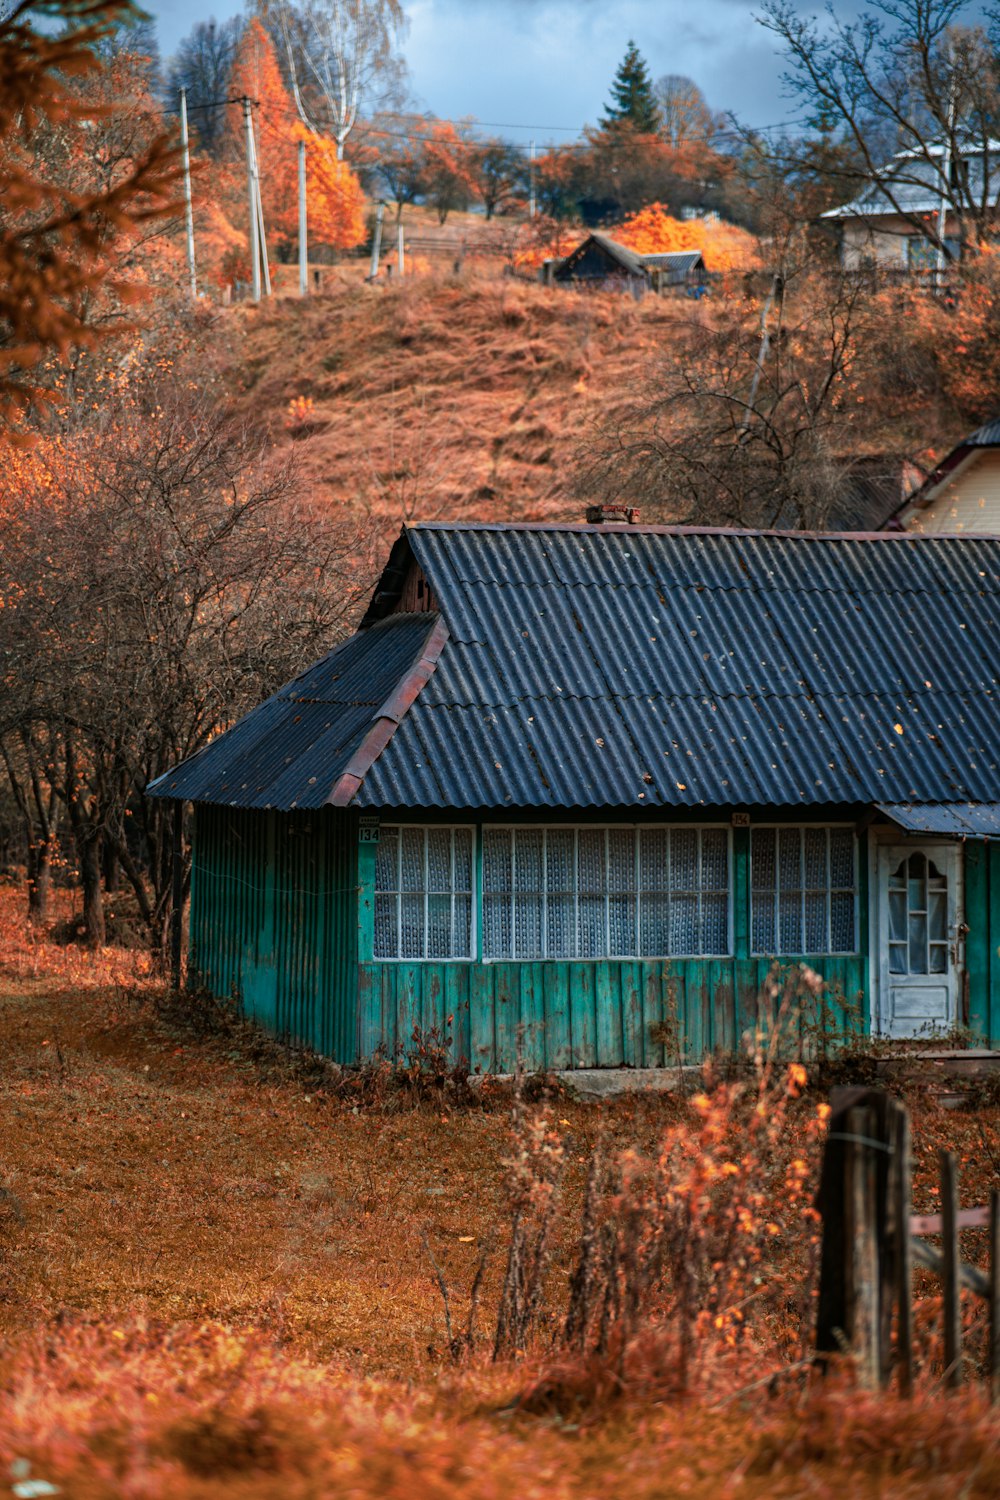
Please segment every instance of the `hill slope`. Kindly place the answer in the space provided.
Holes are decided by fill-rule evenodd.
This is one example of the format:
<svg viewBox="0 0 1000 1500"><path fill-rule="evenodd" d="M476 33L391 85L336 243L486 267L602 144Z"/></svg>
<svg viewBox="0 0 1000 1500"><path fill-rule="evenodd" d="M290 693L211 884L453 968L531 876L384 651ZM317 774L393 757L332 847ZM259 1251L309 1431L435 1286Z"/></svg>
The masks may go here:
<svg viewBox="0 0 1000 1500"><path fill-rule="evenodd" d="M344 281L312 299L282 298L265 307L235 309L225 330L230 350L229 378L241 411L259 416L297 443L305 473L320 500L364 509L387 524L402 519L573 519L581 514L582 502L574 495L575 454L589 431L612 412L621 394L634 386L669 342L670 325L688 307L671 300L551 290L526 282L480 278L459 281L424 277L377 289Z"/></svg>

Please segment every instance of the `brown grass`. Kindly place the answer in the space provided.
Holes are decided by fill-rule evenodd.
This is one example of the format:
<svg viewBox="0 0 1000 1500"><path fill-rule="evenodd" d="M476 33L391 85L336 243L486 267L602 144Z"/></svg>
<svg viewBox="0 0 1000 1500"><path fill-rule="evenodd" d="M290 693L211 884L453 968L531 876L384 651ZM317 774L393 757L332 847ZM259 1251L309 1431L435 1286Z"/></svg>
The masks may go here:
<svg viewBox="0 0 1000 1500"><path fill-rule="evenodd" d="M243 306L220 316L219 337L226 343L228 376L240 406L283 436L292 400L311 399L310 435L297 443L297 454L316 497L334 507L365 508L388 531L403 519L502 520L583 519L583 502L574 495L574 456L583 437L616 406L668 346L678 304L649 297L637 304L622 294L555 292L531 283L473 271L457 279L438 273L379 288L362 286L345 272L330 272L323 294L304 301L288 296L258 309Z"/></svg>
<svg viewBox="0 0 1000 1500"><path fill-rule="evenodd" d="M911 1496L960 1491L975 1500L997 1493L1000 1431L973 1394L950 1401L935 1391L936 1289L928 1282L919 1312L928 1371L915 1405L859 1400L845 1385L816 1392L792 1365L801 1331L793 1304L807 1246L791 1221L775 1239L759 1339L721 1352L710 1398L615 1403L603 1419L593 1388L607 1373L557 1369L541 1336L522 1359L490 1367L487 1346L509 1228L504 1182L511 1141L505 1111L359 1108L327 1092L312 1092L302 1072L228 1034L203 1040L158 1004L158 985L125 953L79 954L23 933L21 892L0 889L0 1466L18 1462L73 1495L297 1495L537 1497L686 1494ZM550 1115L566 1157L566 1214L555 1231L549 1307L562 1306L586 1168L597 1139L650 1150L667 1126L683 1128L690 1104L665 1095L595 1107L557 1099ZM964 1201L979 1200L995 1176L1000 1110L963 1114L915 1100L918 1155L917 1208L933 1207L933 1151L946 1141L963 1156ZM484 1291L480 1352L456 1372L448 1360L440 1296L422 1238L425 1234L463 1317L481 1240L493 1234L498 1245ZM791 1136L815 1116L816 1099L802 1099L790 1113ZM572 1378L580 1386L581 1428L564 1399ZM558 1378L560 1400L526 1399ZM982 1259L981 1235L970 1234L966 1255Z"/></svg>

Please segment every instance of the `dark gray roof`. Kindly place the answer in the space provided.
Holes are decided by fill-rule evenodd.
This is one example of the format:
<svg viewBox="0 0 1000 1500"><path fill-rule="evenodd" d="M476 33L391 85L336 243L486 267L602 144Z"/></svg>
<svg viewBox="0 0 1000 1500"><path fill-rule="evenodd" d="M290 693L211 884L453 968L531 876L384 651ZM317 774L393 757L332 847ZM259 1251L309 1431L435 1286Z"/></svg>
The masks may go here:
<svg viewBox="0 0 1000 1500"><path fill-rule="evenodd" d="M787 805L999 802L1000 540L970 537L811 535L606 526L427 526L411 526L397 544L362 631L344 651L365 653L380 675L380 688L365 695L367 715L392 675L384 666L394 607L409 553L422 568L449 634L433 671L358 784L353 806L373 808L783 806ZM315 805L313 785L328 786L360 732L363 715L353 701L343 706L347 735L326 706L325 735L303 736L293 766L281 735L269 748L267 722L250 735L260 769L227 773L215 800L238 801L245 787L267 786L271 805ZM393 659L399 675L422 654L418 617L402 617L407 648ZM189 783L173 774L166 796Z"/></svg>
<svg viewBox="0 0 1000 1500"><path fill-rule="evenodd" d="M984 424L964 439L962 446L967 448L1000 446L1000 418L995 418Z"/></svg>
<svg viewBox="0 0 1000 1500"><path fill-rule="evenodd" d="M640 263L648 269L662 269L683 276L704 268L702 252L697 250L657 253L644 253L638 256Z"/></svg>
<svg viewBox="0 0 1000 1500"><path fill-rule="evenodd" d="M821 218L837 220L887 215L937 213L941 202L942 171L946 171L944 147L932 144L927 150L931 159L907 151L898 153L881 169L881 182L891 188L891 198L877 182L867 183L856 196L844 205L825 211ZM983 196L983 152L970 147L963 156L969 170L969 196L974 202ZM988 200L996 203L1000 188L1000 142L990 142Z"/></svg>
<svg viewBox="0 0 1000 1500"><path fill-rule="evenodd" d="M348 774L360 753L363 761L365 743L398 690L421 661L438 616L425 614L396 614L348 639L180 766L162 776L147 789L151 795L251 808L313 808L325 805L341 778Z"/></svg>

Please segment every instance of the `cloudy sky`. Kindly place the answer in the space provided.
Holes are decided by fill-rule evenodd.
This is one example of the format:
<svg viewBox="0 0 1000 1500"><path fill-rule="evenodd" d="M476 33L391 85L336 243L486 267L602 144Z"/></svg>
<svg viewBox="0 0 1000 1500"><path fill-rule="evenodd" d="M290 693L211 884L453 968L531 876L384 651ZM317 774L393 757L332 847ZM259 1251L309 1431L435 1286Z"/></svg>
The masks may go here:
<svg viewBox="0 0 1000 1500"><path fill-rule="evenodd" d="M628 0L406 0L410 29L404 48L417 107L451 118L468 116L507 127L513 139L570 140L586 122L595 122L607 98L610 82L630 37L635 39L655 78L667 72L693 76L715 110L734 110L747 122L764 126L787 118L795 109L781 91L779 63L771 37L753 19L757 6L749 0ZM243 9L237 0L144 0L145 8L155 16L164 58L197 20L231 15Z"/></svg>

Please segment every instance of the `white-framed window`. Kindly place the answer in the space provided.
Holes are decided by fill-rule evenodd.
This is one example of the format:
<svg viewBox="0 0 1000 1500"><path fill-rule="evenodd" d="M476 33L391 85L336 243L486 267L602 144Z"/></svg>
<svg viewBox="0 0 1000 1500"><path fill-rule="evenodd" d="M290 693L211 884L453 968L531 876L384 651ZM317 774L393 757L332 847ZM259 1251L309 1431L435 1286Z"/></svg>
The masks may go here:
<svg viewBox="0 0 1000 1500"><path fill-rule="evenodd" d="M857 840L852 827L784 826L755 826L751 831L751 951L756 955L811 955L854 954L857 950Z"/></svg>
<svg viewBox="0 0 1000 1500"><path fill-rule="evenodd" d="M483 828L482 913L483 958L487 961L724 956L731 952L730 905L730 838L728 828L680 826L559 826L503 825Z"/></svg>
<svg viewBox="0 0 1000 1500"><path fill-rule="evenodd" d="M473 828L466 826L381 825L376 854L375 885L374 959L402 961L469 959L474 957L474 913Z"/></svg>

